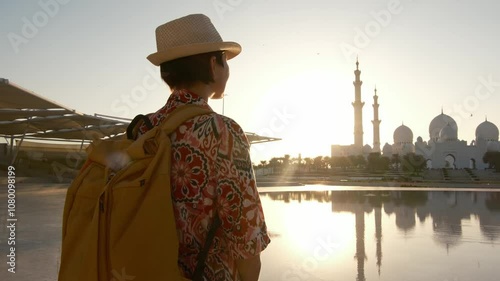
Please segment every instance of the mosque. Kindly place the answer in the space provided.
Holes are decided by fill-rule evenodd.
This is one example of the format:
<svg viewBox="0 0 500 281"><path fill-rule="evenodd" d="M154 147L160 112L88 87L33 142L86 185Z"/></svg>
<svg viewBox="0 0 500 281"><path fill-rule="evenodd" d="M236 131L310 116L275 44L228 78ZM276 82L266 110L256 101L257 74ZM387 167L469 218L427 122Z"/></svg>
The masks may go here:
<svg viewBox="0 0 500 281"><path fill-rule="evenodd" d="M369 153L378 152L387 157L391 157L395 154L404 155L412 152L423 156L427 162L427 168L485 169L489 166L483 162L483 155L488 151L500 151L499 130L495 124L486 120L477 126L475 133L475 139L468 144L465 140L458 140L458 126L454 119L442 112L431 121L429 127L429 140L425 141L419 136L414 143L413 131L403 124L395 129L393 136L393 144L386 143L381 150L380 145L380 121L378 117L378 98L376 88L373 98L373 104L374 114L372 122L373 126L373 146L363 144L362 110L365 103L361 101L361 89L362 83L360 76L359 63L357 59L356 64L354 87L355 99L352 104L354 109L354 145L331 145L331 157L358 155L362 155L366 157Z"/></svg>

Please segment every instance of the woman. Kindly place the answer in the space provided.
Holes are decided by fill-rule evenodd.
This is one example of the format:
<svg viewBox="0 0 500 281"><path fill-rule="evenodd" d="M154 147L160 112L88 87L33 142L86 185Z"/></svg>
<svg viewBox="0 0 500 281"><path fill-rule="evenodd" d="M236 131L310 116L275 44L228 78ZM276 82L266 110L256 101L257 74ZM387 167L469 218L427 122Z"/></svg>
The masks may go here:
<svg viewBox="0 0 500 281"><path fill-rule="evenodd" d="M203 280L257 280L260 272L260 252L264 250L270 242L249 154L249 144L243 130L234 120L216 113L199 116L185 122L171 135L172 145L172 168L171 173L172 195L179 241L179 266L186 278L193 278L199 254L206 242L208 233L217 217L221 224L216 230L203 272ZM208 17L200 14L196 14L176 19L156 28L157 52L147 57L155 65L160 66L161 76L171 89L167 104L149 117L153 125L159 125L167 115L177 108L189 104L195 104L210 109L208 99L222 99L229 74L229 68L227 61L240 53L241 49L239 44L232 42L224 42ZM141 127L142 132L146 131L147 127Z"/></svg>

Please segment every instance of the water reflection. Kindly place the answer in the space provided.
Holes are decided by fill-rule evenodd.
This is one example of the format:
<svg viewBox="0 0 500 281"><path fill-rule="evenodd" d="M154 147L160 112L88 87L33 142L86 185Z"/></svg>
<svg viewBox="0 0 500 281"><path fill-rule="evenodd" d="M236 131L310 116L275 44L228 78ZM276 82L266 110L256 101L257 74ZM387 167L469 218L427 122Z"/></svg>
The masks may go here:
<svg viewBox="0 0 500 281"><path fill-rule="evenodd" d="M298 192L261 192L261 196L269 198L274 201L281 201L285 203L309 201L321 203L331 203L331 213L347 212L354 215L356 239L354 258L357 264L357 271L356 280L363 281L367 279L365 275L365 265L367 258L365 243L365 214L373 214L375 229L375 250L377 271L380 278L383 259L383 212L388 216L394 216L395 226L402 235L410 235L414 232L418 220L423 226L427 221L432 227L432 240L447 252L461 244L470 240L481 243L493 243L500 240L500 193L496 192L430 191L302 191ZM462 220L469 220L473 218L479 222L479 230L481 238L477 237L464 237Z"/></svg>

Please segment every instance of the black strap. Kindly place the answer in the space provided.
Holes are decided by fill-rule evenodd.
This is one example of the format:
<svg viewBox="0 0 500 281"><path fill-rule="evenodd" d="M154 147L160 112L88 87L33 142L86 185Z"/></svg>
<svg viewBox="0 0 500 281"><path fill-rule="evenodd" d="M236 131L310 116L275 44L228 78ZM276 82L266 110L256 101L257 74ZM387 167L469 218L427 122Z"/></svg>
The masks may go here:
<svg viewBox="0 0 500 281"><path fill-rule="evenodd" d="M150 120L147 116L140 114L134 117L134 118L128 126L126 131L127 139L129 139L134 140L136 137L134 133L134 130L140 121L143 121L144 123L148 128L148 130L152 129L154 127Z"/></svg>
<svg viewBox="0 0 500 281"><path fill-rule="evenodd" d="M221 223L219 216L216 213L214 220L214 221L207 235L206 241L204 246L201 252L199 252L197 260L197 264L194 272L192 280L195 281L203 281L203 272L206 264L206 260L208 255L209 250L211 246L217 229L220 227Z"/></svg>

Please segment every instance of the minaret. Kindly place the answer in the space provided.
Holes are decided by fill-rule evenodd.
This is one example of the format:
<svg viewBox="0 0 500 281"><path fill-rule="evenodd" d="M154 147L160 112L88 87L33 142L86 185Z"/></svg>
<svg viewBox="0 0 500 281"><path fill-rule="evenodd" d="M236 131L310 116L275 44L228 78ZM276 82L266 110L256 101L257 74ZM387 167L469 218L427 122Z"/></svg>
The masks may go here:
<svg viewBox="0 0 500 281"><path fill-rule="evenodd" d="M382 221L381 210L381 206L377 206L379 207L375 207L375 227L376 247L376 253L377 261L378 275L380 276L381 272L382 260Z"/></svg>
<svg viewBox="0 0 500 281"><path fill-rule="evenodd" d="M356 63L356 69L354 72L355 76L355 80L353 83L355 90L355 100L352 104L354 108L354 145L356 149L359 149L359 153L363 152L362 151L363 145L363 139L362 116L362 109L364 105L364 102L361 102L361 88L362 82L360 78L361 71L359 69L359 63L357 58Z"/></svg>
<svg viewBox="0 0 500 281"><path fill-rule="evenodd" d="M365 222L363 205L359 204L355 212L355 218L356 240L356 253L354 257L357 261L357 274L356 281L366 281L365 272L365 260L367 260L365 249L365 243L364 239L365 229Z"/></svg>
<svg viewBox="0 0 500 281"><path fill-rule="evenodd" d="M377 90L375 86L375 93L373 97L374 101L373 107L374 113L374 120L372 120L373 128L373 152L380 152L380 140L379 127L381 120L379 120L378 111L379 106L378 101Z"/></svg>

